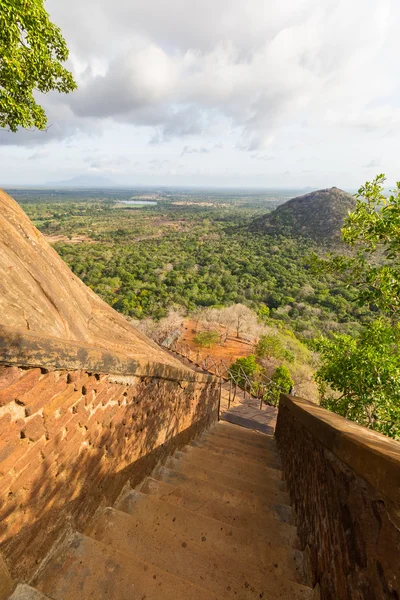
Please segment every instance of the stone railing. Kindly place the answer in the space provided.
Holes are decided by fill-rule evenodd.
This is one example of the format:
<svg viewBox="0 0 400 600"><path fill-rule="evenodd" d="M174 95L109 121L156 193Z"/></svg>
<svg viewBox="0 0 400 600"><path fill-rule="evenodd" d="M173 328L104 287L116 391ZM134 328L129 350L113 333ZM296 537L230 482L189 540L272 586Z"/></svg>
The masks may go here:
<svg viewBox="0 0 400 600"><path fill-rule="evenodd" d="M219 380L213 376L196 373L184 367L135 360L120 354L84 344L20 332L0 326L0 594L7 586L7 569L14 579L26 580L67 526L82 531L99 506L111 505L128 481L133 487L175 450L188 442L218 418Z"/></svg>
<svg viewBox="0 0 400 600"><path fill-rule="evenodd" d="M400 593L400 443L360 426L305 400L282 395L279 410L276 433L284 474L297 516L297 523L301 545L308 558L309 585L320 586L321 600L399 600Z"/></svg>

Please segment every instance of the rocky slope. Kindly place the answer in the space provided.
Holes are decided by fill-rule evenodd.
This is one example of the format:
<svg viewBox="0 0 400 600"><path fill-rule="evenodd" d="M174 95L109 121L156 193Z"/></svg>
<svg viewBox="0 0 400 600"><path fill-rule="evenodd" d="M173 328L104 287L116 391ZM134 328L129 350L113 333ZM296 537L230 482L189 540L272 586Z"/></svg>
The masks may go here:
<svg viewBox="0 0 400 600"><path fill-rule="evenodd" d="M0 189L0 324L23 330L64 339L79 341L116 351L123 352L132 357L174 365L183 368L181 364L135 328L121 315L111 308L77 278L34 226L16 202Z"/></svg>
<svg viewBox="0 0 400 600"><path fill-rule="evenodd" d="M316 191L292 199L280 206L273 212L254 220L251 226L252 230L258 230L270 233L274 232L307 237L319 242L339 240L344 221L347 216L355 207L355 199L349 194L335 187Z"/></svg>

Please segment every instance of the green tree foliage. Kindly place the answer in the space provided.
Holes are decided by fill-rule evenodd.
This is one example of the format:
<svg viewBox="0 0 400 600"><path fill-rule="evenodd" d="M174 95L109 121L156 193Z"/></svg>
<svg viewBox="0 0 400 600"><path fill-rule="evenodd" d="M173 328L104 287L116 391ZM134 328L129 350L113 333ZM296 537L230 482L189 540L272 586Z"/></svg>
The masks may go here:
<svg viewBox="0 0 400 600"><path fill-rule="evenodd" d="M321 405L343 416L396 439L400 439L400 330L399 324L393 327L386 319L380 319L366 327L357 339L344 335L336 335L330 340L322 338L316 342L316 349L321 353L321 364L315 376L320 388Z"/></svg>
<svg viewBox="0 0 400 600"><path fill-rule="evenodd" d="M246 381L246 377L250 379L254 378L259 372L260 368L257 363L255 355L252 354L247 357L240 358L235 361L230 367L230 371L233 381L241 387L245 385Z"/></svg>
<svg viewBox="0 0 400 600"><path fill-rule="evenodd" d="M259 319L261 323L264 323L268 322L270 315L270 311L269 307L264 304L261 304L257 312L258 316Z"/></svg>
<svg viewBox="0 0 400 600"><path fill-rule="evenodd" d="M354 251L352 256L337 256L324 263L325 268L345 276L348 281L357 284L359 291L359 299L362 304L367 303L390 315L397 316L400 310L400 181L396 185L395 190L386 198L384 187L385 175L378 175L373 182L368 182L358 190L356 209L349 216L342 231L343 239Z"/></svg>
<svg viewBox="0 0 400 600"><path fill-rule="evenodd" d="M329 272L313 273L310 268L310 253L316 246L303 240L247 231L246 226L253 211L236 208L202 208L180 207L170 204L139 209L123 209L111 204L111 198L122 199L127 197L118 192L79 192L66 191L50 197L45 191L32 192L12 190L39 229L48 235L81 236L88 240L82 244L56 243L56 249L76 274L108 303L127 316L138 319L163 317L172 309L180 307L189 312L212 307L224 307L234 313L233 305L242 304L256 312L261 308L262 324L285 331L292 330L299 338L312 339L324 332L329 336L332 332L349 333L357 331L362 323L371 318L371 311L355 302L357 288L351 285L346 287L343 278ZM241 335L252 336L249 320L244 312L217 324L231 337L244 325ZM285 348L297 354L291 344L284 340Z"/></svg>
<svg viewBox="0 0 400 600"><path fill-rule="evenodd" d="M218 332L214 330L204 331L198 333L194 336L194 340L195 344L201 347L210 348L214 346L218 343L220 337Z"/></svg>
<svg viewBox="0 0 400 600"><path fill-rule="evenodd" d="M269 404L276 406L279 404L280 394L283 393L289 393L291 390L294 384L290 371L285 365L280 365L274 372L271 378L271 383L268 391L266 395L266 399Z"/></svg>
<svg viewBox="0 0 400 600"><path fill-rule="evenodd" d="M59 28L50 21L49 16L44 7L43 0L0 0L0 127L6 127L15 132L19 127L45 129L47 121L44 109L35 101L34 92L46 93L52 90L67 93L77 88L72 75L62 64L68 57L67 46Z"/></svg>
<svg viewBox="0 0 400 600"><path fill-rule="evenodd" d="M270 358L284 359L290 362L294 362L294 354L290 351L285 348L281 339L277 335L273 334L266 334L261 336L256 346L256 356L261 359L272 359Z"/></svg>
<svg viewBox="0 0 400 600"><path fill-rule="evenodd" d="M359 302L369 304L384 316L364 326L359 336L354 338L344 335L335 335L332 340L321 339L315 344L321 355L321 365L316 376L320 389L323 406L370 428L398 439L400 434L400 356L399 352L400 268L400 182L387 199L384 193L384 175L378 175L373 182L368 182L358 191L356 209L349 216L343 229L343 238L354 251L348 256L338 256L321 263L326 270L338 273L357 285ZM327 385L336 393L329 392Z"/></svg>

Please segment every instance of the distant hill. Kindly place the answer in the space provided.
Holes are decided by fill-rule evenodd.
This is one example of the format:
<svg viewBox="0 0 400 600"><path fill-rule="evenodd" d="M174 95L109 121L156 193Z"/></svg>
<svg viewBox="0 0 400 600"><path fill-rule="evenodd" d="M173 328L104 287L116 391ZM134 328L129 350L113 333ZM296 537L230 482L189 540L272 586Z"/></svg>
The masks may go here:
<svg viewBox="0 0 400 600"><path fill-rule="evenodd" d="M45 186L70 187L82 187L86 188L95 187L112 187L116 185L113 180L103 176L97 175L92 175L83 175L77 176L67 180L61 181L48 182Z"/></svg>
<svg viewBox="0 0 400 600"><path fill-rule="evenodd" d="M336 187L319 190L294 198L281 205L271 213L255 219L251 225L251 229L271 233L276 232L307 237L319 242L332 241L340 238L344 220L355 207L356 203L353 196Z"/></svg>

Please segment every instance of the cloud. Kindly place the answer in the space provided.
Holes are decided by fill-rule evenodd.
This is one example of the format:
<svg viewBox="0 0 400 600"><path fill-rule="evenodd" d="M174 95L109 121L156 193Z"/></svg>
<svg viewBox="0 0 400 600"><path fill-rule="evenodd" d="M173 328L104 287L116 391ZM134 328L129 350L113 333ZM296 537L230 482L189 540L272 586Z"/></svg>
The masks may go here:
<svg viewBox="0 0 400 600"><path fill-rule="evenodd" d="M368 169L379 168L381 164L381 159L374 159L372 160L366 164L362 165L364 169Z"/></svg>
<svg viewBox="0 0 400 600"><path fill-rule="evenodd" d="M40 160L43 158L49 157L47 156L49 155L47 151L48 150L42 149L44 148L40 148L36 150L27 158L30 160Z"/></svg>
<svg viewBox="0 0 400 600"><path fill-rule="evenodd" d="M191 155L190 164L199 166L205 150L212 151L223 139L224 153L214 153L221 161L220 172L224 172L223 155L235 156L234 173L241 164L241 153L246 152L255 160L248 162L254 170L257 163L275 157L277 173L300 171L292 166L300 156L311 157L310 147L318 146L318 153L330 154L325 162L348 170L344 162L345 150L353 146L361 165L368 160L366 139L377 149L378 135L388 134L381 144L394 144L400 129L400 85L397 77L400 49L397 31L400 14L400 3L396 0L296 0L247 0L181 0L134 2L130 0L71 0L67 3L48 0L46 6L55 22L61 27L71 51L70 65L78 81L79 90L67 96L52 94L41 97L49 116L49 129L45 132L0 133L0 145L36 146L66 140L70 143L95 138L101 147L102 160L93 163L92 169L123 169L114 161L121 153L117 139L124 127L128 132L138 154L150 142L146 152L161 153L169 143L175 155ZM112 147L102 140L101 135L115 137ZM290 154L296 155L290 165ZM112 155L108 165L107 154Z"/></svg>
<svg viewBox="0 0 400 600"><path fill-rule="evenodd" d="M255 153L250 155L253 160L257 160L267 162L274 160L275 157L274 156L262 155Z"/></svg>
<svg viewBox="0 0 400 600"><path fill-rule="evenodd" d="M105 155L107 156L86 157L85 163L88 165L89 171L96 172L118 173L122 171L126 170L127 167L131 166L131 161L129 157L123 156L113 156Z"/></svg>
<svg viewBox="0 0 400 600"><path fill-rule="evenodd" d="M120 0L111 7L105 0L96 4L98 35L102 37L101 29L107 22L107 38L116 40L116 54L108 57L94 44L93 51L104 65L100 74L93 57L82 71L80 89L67 102L77 117L95 120L108 119L154 129L152 143L210 133L218 119L226 119L230 127L240 131L239 149L253 152L269 147L276 131L288 121L309 117L303 122L306 128L312 119L327 127L340 126L368 131L384 126L400 126L399 114L391 105L368 107L373 98L379 98L379 89L369 91L368 96L354 94L354 85L363 86L372 61L379 58L399 8L389 0L378 4L371 0L355 0L350 11L347 3L328 0L322 5L313 0L301 0L296 7L287 0L278 9L273 1L251 0L247 3L223 0L205 0L200 8L195 2L149 0L145 5ZM82 53L81 40L85 32L69 31L75 52ZM387 74L379 72L374 79L376 84L388 82ZM89 2L77 12L90 11L93 3ZM65 20L65 13L58 7L55 13ZM347 102L350 94L353 100L352 106Z"/></svg>
<svg viewBox="0 0 400 600"><path fill-rule="evenodd" d="M152 171L158 171L165 168L166 166L170 165L171 161L167 159L156 159L158 158L148 161L149 169Z"/></svg>
<svg viewBox="0 0 400 600"><path fill-rule="evenodd" d="M205 147L195 148L194 148L187 145L182 149L181 156L182 157L188 154L208 154L211 150Z"/></svg>

